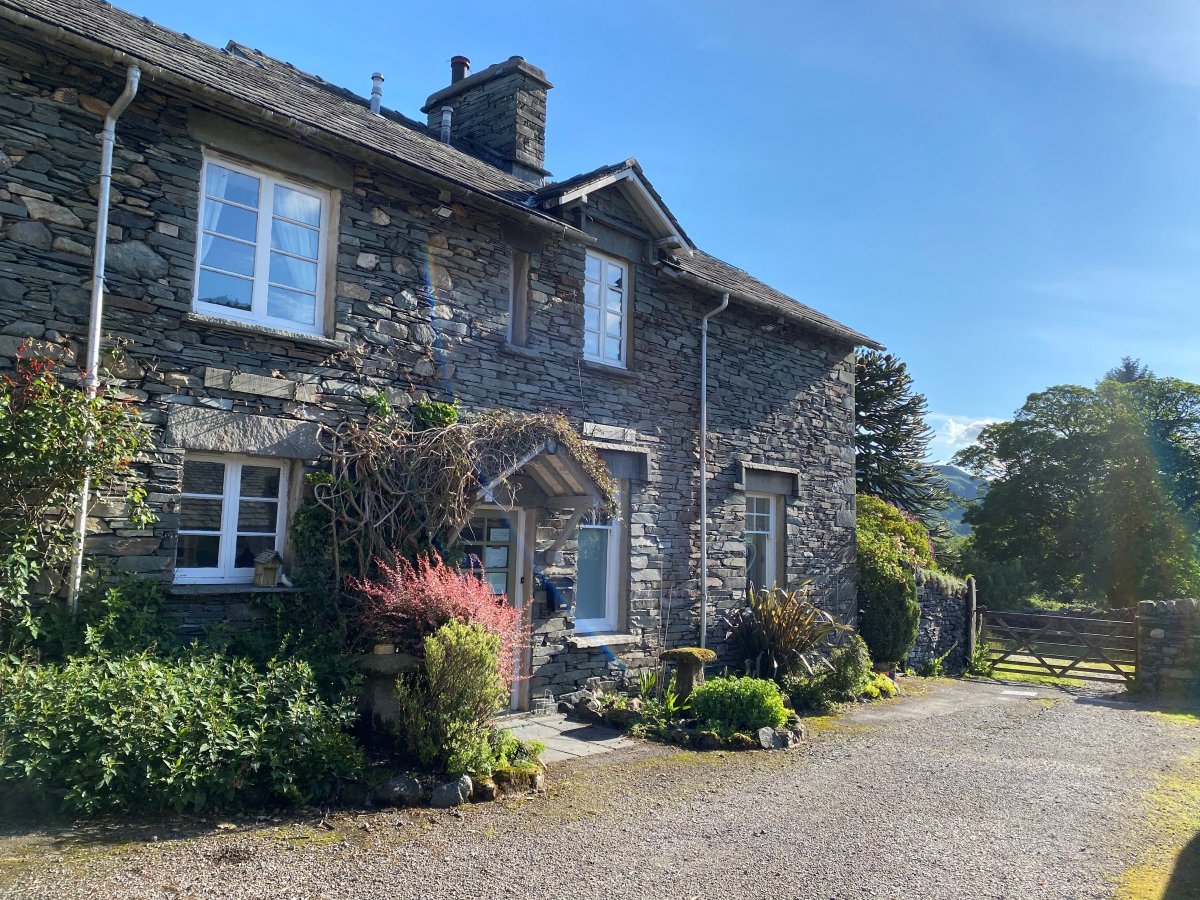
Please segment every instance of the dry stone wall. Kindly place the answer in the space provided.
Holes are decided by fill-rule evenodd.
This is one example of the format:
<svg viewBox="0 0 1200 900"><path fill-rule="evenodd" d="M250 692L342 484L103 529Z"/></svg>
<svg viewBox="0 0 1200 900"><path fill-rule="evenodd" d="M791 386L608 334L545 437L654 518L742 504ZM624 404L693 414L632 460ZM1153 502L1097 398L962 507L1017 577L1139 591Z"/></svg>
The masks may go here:
<svg viewBox="0 0 1200 900"><path fill-rule="evenodd" d="M1167 601L1142 601L1137 609L1138 688L1151 696L1200 698L1200 604L1195 598Z"/></svg>
<svg viewBox="0 0 1200 900"><path fill-rule="evenodd" d="M365 415L367 401L380 391L401 410L420 398L457 399L465 409L561 410L598 446L642 454L646 468L629 486L628 599L620 635L590 647L576 638L568 609L536 609L533 690L564 690L593 675L608 675L650 664L663 646L697 641L699 322L716 301L660 275L636 217L620 196L592 197L596 219L580 223L602 241L635 248L633 342L629 371L612 371L582 361L584 244L522 233L457 195L444 203L437 186L404 179L339 147L230 120L184 96L164 92L149 78L118 126L105 317L107 384L136 405L155 432L157 447L138 467L159 520L147 530L133 527L120 497L106 498L91 511L89 549L127 570L172 579L184 450L231 450L292 458L301 469L316 457L315 425ZM786 499L786 579L813 579L818 599L845 619L853 616L853 348L737 304L713 322L711 337L710 521L713 611L737 602L745 590L744 494L739 465L753 462L801 469L800 487ZM121 74L6 35L0 37L0 367L9 367L20 345L74 362L86 333L101 118L122 85ZM337 193L338 207L330 329L320 338L231 324L192 312L200 171L204 152L217 141L217 150L315 176ZM531 246L529 344L515 349L506 340L513 241ZM544 573L566 604L573 594L574 545ZM449 219L434 214L439 205L454 211Z"/></svg>

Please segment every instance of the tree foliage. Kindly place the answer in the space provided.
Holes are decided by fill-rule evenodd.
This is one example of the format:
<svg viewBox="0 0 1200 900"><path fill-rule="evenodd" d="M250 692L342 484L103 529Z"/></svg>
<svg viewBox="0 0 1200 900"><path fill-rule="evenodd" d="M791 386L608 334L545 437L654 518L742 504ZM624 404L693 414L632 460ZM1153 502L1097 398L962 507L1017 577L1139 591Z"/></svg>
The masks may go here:
<svg viewBox="0 0 1200 900"><path fill-rule="evenodd" d="M1064 384L1030 396L1012 421L986 426L976 444L958 453L956 462L992 482L983 500L964 517L974 528L974 551L993 563L1018 564L1033 588L1057 600L1124 607L1142 600L1194 595L1200 588L1196 530L1200 508L1200 385L1143 373L1136 361L1129 361L1132 380L1104 379L1094 389Z"/></svg>
<svg viewBox="0 0 1200 900"><path fill-rule="evenodd" d="M928 533L921 523L878 498L860 495L857 499L856 547L860 572L860 591L866 602L860 622L860 633L876 663L891 664L903 661L916 641L921 612L918 602L914 566L932 566L933 558Z"/></svg>
<svg viewBox="0 0 1200 900"><path fill-rule="evenodd" d="M937 511L945 508L947 500L939 475L924 461L933 432L924 421L928 411L926 397L915 391L907 366L893 355L866 350L857 355L855 378L856 428L856 477L858 493L876 496L929 522Z"/></svg>

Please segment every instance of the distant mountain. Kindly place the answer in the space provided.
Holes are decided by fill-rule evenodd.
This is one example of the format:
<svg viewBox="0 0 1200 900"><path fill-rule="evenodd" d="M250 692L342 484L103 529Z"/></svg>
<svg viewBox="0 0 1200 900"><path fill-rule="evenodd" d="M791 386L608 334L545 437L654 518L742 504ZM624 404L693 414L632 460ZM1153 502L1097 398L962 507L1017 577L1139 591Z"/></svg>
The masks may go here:
<svg viewBox="0 0 1200 900"><path fill-rule="evenodd" d="M931 467L940 474L947 489L954 499L949 507L940 514L955 533L963 535L971 533L970 526L963 523L962 519L965 508L964 503L979 498L986 489L987 483L984 479L979 478L954 465L946 464L935 464Z"/></svg>

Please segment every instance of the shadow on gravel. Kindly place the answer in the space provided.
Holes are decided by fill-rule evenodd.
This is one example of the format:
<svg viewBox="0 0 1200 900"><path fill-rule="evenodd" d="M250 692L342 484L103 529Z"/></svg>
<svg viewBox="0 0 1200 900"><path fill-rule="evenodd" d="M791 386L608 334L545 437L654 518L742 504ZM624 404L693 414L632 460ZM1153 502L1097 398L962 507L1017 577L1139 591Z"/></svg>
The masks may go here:
<svg viewBox="0 0 1200 900"><path fill-rule="evenodd" d="M1162 896L1164 900L1197 900L1200 896L1200 833L1196 833L1179 855L1168 883Z"/></svg>
<svg viewBox="0 0 1200 900"><path fill-rule="evenodd" d="M319 810L303 809L256 816L233 816L226 818L173 817L136 819L111 817L74 820L41 816L21 817L10 811L0 819L0 847L7 841L30 839L39 844L54 848L113 845L138 842L165 842L192 839L220 832L229 834L294 825L318 826L325 818Z"/></svg>

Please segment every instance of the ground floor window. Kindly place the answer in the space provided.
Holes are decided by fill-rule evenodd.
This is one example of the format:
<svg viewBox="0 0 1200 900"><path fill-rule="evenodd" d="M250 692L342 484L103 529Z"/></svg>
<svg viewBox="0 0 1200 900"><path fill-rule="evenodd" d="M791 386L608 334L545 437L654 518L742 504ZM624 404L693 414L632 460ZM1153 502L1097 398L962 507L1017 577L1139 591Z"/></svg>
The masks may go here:
<svg viewBox="0 0 1200 900"><path fill-rule="evenodd" d="M176 581L196 583L248 583L253 581L255 560L262 552L283 550L286 521L287 473L286 462L249 457L189 454L184 461L176 562Z"/></svg>
<svg viewBox="0 0 1200 900"><path fill-rule="evenodd" d="M778 581L776 549L778 533L776 506L777 502L775 497L763 494L746 494L746 516L745 533L748 587L753 590L769 588Z"/></svg>
<svg viewBox="0 0 1200 900"><path fill-rule="evenodd" d="M620 526L618 522L580 525L577 542L577 569L575 607L576 629L585 632L609 632L617 630L619 613L619 576Z"/></svg>

